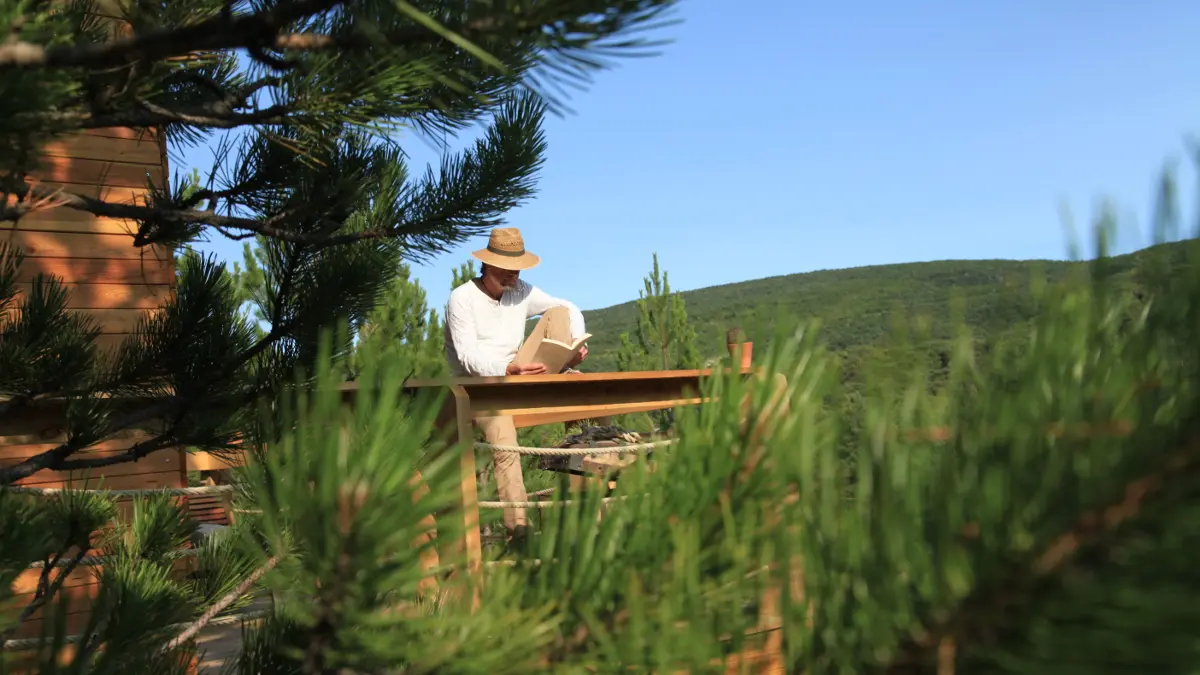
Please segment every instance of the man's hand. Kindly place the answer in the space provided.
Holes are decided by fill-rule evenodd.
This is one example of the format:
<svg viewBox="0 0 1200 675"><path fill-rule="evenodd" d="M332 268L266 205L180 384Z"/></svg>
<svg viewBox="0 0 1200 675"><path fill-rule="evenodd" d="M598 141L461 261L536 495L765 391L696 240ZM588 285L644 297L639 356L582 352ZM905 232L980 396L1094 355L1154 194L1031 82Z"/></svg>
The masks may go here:
<svg viewBox="0 0 1200 675"><path fill-rule="evenodd" d="M506 375L510 376L523 375L532 375L543 374L546 372L546 368L543 364L537 363L518 365L514 363L509 363L506 369Z"/></svg>
<svg viewBox="0 0 1200 675"><path fill-rule="evenodd" d="M571 361L568 362L567 367L573 368L579 365L587 357L588 351L587 345L585 344Z"/></svg>

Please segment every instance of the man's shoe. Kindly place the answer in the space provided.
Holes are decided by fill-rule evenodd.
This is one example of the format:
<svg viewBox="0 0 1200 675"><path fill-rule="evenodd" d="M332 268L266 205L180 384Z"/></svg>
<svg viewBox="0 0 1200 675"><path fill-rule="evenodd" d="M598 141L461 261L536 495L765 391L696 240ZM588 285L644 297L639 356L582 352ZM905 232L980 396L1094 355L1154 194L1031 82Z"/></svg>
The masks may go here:
<svg viewBox="0 0 1200 675"><path fill-rule="evenodd" d="M516 525L509 533L508 552L525 552L528 545L528 529L526 525Z"/></svg>

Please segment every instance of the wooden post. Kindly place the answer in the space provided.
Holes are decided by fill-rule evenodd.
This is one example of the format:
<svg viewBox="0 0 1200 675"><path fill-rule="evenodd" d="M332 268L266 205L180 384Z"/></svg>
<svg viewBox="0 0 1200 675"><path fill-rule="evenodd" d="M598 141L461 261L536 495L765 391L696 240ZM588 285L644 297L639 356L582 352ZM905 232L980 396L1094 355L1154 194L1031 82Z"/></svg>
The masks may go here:
<svg viewBox="0 0 1200 675"><path fill-rule="evenodd" d="M745 340L745 336L740 328L732 328L727 331L727 349L731 359L731 366L735 368L739 367L744 371L748 370L752 364L753 343Z"/></svg>
<svg viewBox="0 0 1200 675"><path fill-rule="evenodd" d="M474 446L474 426L470 398L463 386L453 385L450 387L453 398L454 414L453 418L454 430L452 438L461 451L459 467L460 471L459 497L450 517L461 518L464 529L460 538L439 538L439 558L442 563L464 564L471 589L470 608L473 613L481 604L483 582L482 545L480 533L476 469ZM458 577L458 572L451 572L451 578Z"/></svg>
<svg viewBox="0 0 1200 675"><path fill-rule="evenodd" d="M418 585L418 595L423 600L432 600L436 599L439 586L436 575L436 571L439 566L440 557L436 548L436 519L431 515L422 519L421 525L423 529L413 541L413 546L420 550L419 556L420 566L425 575ZM414 489L412 500L416 503L430 492L420 471L416 471L410 482Z"/></svg>
<svg viewBox="0 0 1200 675"><path fill-rule="evenodd" d="M755 672L785 672L783 660L783 638L781 608L782 587L771 582L760 598L757 630L766 633L762 651L757 654L761 659L755 659ZM750 392L746 393L741 403L743 414L742 424L752 424L751 447L756 446L770 430L773 422L791 412L786 396L788 383L786 377L778 372L769 377L764 373L756 377L761 385L772 386L771 396L766 406L754 420L749 419L750 407ZM740 329L734 328L727 331L727 347L734 367L740 366L744 372L752 366L752 343L745 341ZM751 450L743 471L750 472L763 457L765 450ZM768 516L765 526L773 528L782 526L782 514L777 511ZM736 659L730 666L731 670L739 665ZM744 665L750 665L750 658L744 658Z"/></svg>

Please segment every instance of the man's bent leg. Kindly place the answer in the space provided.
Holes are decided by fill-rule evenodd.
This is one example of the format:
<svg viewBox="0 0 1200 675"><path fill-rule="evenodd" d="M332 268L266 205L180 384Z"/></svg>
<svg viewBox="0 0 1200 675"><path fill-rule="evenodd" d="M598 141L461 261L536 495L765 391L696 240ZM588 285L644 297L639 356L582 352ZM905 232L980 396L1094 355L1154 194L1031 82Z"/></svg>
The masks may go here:
<svg viewBox="0 0 1200 675"><path fill-rule="evenodd" d="M528 500L521 464L521 455L511 452L494 452L494 472L500 501L523 502ZM516 429L511 416L477 418L477 423L483 432L487 443L493 445L512 446L518 444ZM526 512L525 508L504 508L504 526L511 532L518 526L527 526Z"/></svg>
<svg viewBox="0 0 1200 675"><path fill-rule="evenodd" d="M569 311L564 307L551 307L541 316L520 348L517 358L518 362L526 362L534 356L542 339L550 339L565 343L570 343L572 338L570 327L570 318Z"/></svg>

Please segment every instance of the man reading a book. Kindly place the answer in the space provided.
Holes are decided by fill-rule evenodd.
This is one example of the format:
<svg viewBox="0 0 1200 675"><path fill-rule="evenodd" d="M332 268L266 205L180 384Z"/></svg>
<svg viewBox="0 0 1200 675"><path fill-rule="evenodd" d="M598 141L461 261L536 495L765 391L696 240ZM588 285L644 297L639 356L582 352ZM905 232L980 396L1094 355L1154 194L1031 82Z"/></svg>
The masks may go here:
<svg viewBox="0 0 1200 675"><path fill-rule="evenodd" d="M520 272L537 266L540 257L526 251L521 233L517 228L497 228L492 230L487 247L471 254L482 263L479 276L455 289L450 295L445 314L445 349L452 373L457 376L513 376L547 373L546 365L535 360L543 340L554 340L568 346L586 334L583 313L572 303L551 296L519 278ZM522 502L527 500L519 454L498 452L494 454L496 479L500 500ZM517 445L517 435L513 419L509 416L477 419L487 443L494 445ZM514 540L525 538L527 522L525 509L504 510L504 524ZM585 343L564 364L561 372L570 372L587 356ZM529 318L541 316L528 338L524 338L525 326Z"/></svg>

